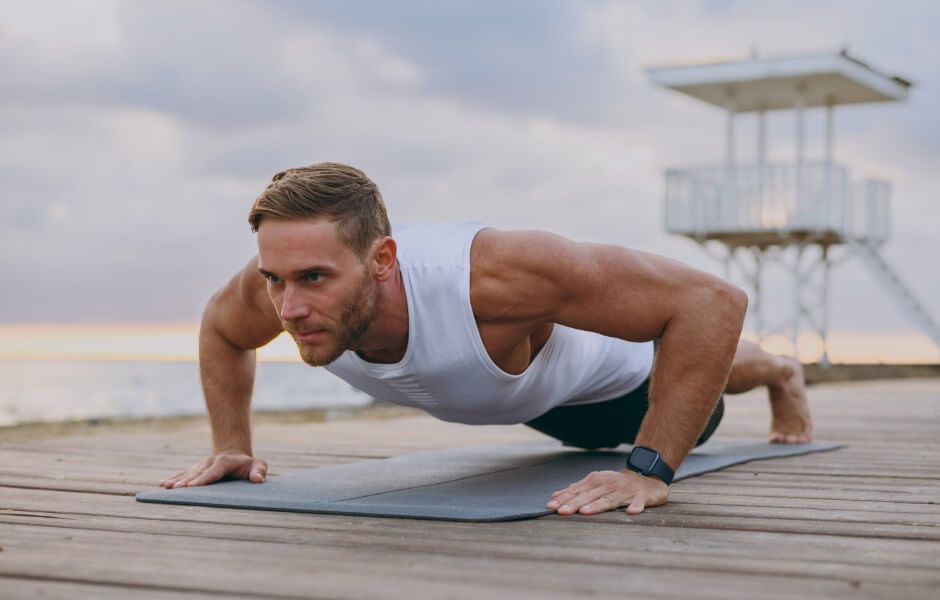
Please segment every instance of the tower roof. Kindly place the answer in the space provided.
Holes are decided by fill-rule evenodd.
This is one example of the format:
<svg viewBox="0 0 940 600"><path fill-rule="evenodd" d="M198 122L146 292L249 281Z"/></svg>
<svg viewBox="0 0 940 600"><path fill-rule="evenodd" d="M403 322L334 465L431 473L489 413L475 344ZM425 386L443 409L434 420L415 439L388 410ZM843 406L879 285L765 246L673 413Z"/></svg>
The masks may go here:
<svg viewBox="0 0 940 600"><path fill-rule="evenodd" d="M805 107L860 103L896 101L906 99L911 82L897 76L890 76L876 70L844 51L836 54L821 54L688 65L656 67L648 70L649 77L655 83L678 91L722 108L730 107L737 112L749 112L761 110L794 109L798 95L802 95Z"/></svg>

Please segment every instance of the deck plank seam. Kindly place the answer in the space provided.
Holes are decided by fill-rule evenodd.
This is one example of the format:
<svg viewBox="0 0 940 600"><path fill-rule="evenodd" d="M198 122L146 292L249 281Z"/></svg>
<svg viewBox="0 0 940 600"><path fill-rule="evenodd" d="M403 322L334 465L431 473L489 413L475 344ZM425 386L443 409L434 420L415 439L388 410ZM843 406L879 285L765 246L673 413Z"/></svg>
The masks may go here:
<svg viewBox="0 0 940 600"><path fill-rule="evenodd" d="M626 526L682 528L716 531L735 531L757 533L774 533L790 535L802 535L815 537L880 539L901 541L936 542L940 540L940 536L893 535L868 531L860 532L833 532L807 533L788 530L782 527L775 527L765 524L748 527L729 524L725 521L719 526L710 526L706 524L690 522L669 523L660 518L656 521L633 520L629 521L612 520L608 518L600 522L613 525ZM29 523L30 526L60 529L68 528L131 535L138 535L142 532L119 528L87 525L76 527L74 523L58 523L54 521L47 523ZM206 539L250 542L256 539L206 534L191 534L175 532L166 532L152 531L145 534L167 537ZM0 519L0 524L19 526L28 525L21 522ZM546 521L571 518L550 515L545 517ZM918 527L911 525L887 524L897 527ZM836 521L815 520L816 522L831 523L840 523ZM842 523L846 525L853 525L857 523ZM595 517L585 517L580 520Z"/></svg>
<svg viewBox="0 0 940 600"><path fill-rule="evenodd" d="M63 583L120 589L141 590L165 592L192 593L196 594L213 595L225 598L237 597L250 599L267 598L290 600L308 600L312 597L308 595L263 594L248 593L200 588L127 582L118 582L103 580L91 580L76 578L22 574L13 575L5 574L0 574L0 580L6 579L13 580ZM340 600L339 597L316 596L317 599L328 600Z"/></svg>

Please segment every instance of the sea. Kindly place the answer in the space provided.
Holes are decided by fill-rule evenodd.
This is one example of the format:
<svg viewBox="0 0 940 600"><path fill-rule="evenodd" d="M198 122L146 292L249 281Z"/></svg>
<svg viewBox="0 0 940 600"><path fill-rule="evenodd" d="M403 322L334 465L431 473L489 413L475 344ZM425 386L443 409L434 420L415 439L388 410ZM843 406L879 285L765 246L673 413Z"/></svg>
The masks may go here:
<svg viewBox="0 0 940 600"><path fill-rule="evenodd" d="M0 427L27 423L101 419L132 419L206 414L200 385L197 361L66 360L32 360L0 359ZM260 362L257 368L252 407L260 411L287 411L361 407L371 403L372 399L324 370L310 367L300 362Z"/></svg>

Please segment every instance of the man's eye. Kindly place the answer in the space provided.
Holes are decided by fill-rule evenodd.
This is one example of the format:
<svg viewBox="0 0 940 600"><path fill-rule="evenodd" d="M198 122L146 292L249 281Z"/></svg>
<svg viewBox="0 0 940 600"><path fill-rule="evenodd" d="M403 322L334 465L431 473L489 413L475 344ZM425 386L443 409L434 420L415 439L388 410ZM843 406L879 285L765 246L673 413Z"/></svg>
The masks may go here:
<svg viewBox="0 0 940 600"><path fill-rule="evenodd" d="M321 276L319 273L315 272L309 272L305 274L305 277L308 281L315 282L320 280Z"/></svg>
<svg viewBox="0 0 940 600"><path fill-rule="evenodd" d="M277 275L269 274L265 274L264 277L271 283L278 283L280 280Z"/></svg>

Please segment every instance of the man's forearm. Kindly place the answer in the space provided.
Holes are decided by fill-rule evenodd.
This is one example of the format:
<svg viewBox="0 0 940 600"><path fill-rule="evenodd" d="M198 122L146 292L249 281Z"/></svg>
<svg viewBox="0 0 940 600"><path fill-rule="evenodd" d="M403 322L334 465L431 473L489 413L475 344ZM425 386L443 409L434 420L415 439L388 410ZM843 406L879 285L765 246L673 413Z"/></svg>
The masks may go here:
<svg viewBox="0 0 940 600"><path fill-rule="evenodd" d="M694 309L683 313L670 321L664 330L656 361L651 375L650 406L636 439L636 444L649 447L659 452L663 460L674 469L678 468L701 434L725 386L743 323L747 296L742 297L743 292L729 287L709 295L709 301L696 303Z"/></svg>
<svg viewBox="0 0 940 600"><path fill-rule="evenodd" d="M233 450L252 455L251 430L251 400L255 371L255 351L242 349L232 344L210 325L204 322L200 332L199 347L200 374L211 425L214 454Z"/></svg>

